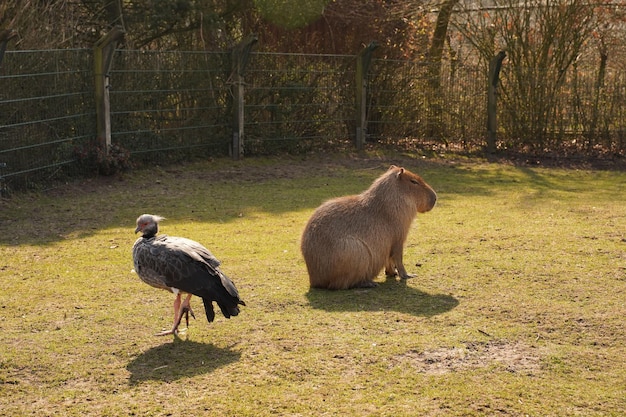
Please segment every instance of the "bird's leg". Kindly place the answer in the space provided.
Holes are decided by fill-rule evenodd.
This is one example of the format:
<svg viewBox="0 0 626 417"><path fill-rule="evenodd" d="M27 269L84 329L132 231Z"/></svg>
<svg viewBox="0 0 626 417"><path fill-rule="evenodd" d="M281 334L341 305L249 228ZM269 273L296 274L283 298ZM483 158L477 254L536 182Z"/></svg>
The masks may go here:
<svg viewBox="0 0 626 417"><path fill-rule="evenodd" d="M182 315L184 312L186 321L186 325L188 328L189 322L189 313L195 320L195 315L190 305L190 301L192 294L188 294L181 306L181 318L182 320Z"/></svg>
<svg viewBox="0 0 626 417"><path fill-rule="evenodd" d="M187 326L188 326L188 318L190 313L195 320L195 315L190 305L190 300L193 294L187 294L185 299L181 304L181 297L180 293L178 293L174 303L174 321L173 326L171 330L161 332L156 335L161 336L172 334L177 335L178 333L178 328L184 314Z"/></svg>
<svg viewBox="0 0 626 417"><path fill-rule="evenodd" d="M179 316L181 309L181 294L177 292L173 307L174 311L174 323L172 329L158 333L156 336L163 336L172 334L176 335L178 332L178 326L180 323L182 316L182 312Z"/></svg>

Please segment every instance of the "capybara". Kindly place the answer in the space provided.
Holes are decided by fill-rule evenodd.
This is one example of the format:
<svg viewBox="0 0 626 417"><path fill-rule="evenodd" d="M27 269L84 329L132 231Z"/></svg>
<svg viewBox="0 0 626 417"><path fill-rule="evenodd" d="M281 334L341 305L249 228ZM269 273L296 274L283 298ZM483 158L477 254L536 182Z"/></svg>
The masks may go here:
<svg viewBox="0 0 626 417"><path fill-rule="evenodd" d="M317 208L305 227L301 241L301 249L309 274L310 286L315 288L342 289L377 286L373 280L383 268L388 276L399 275L403 280L410 277L403 264L403 248L411 224L416 215L430 210L434 207L437 197L435 191L419 176L403 168L392 165L386 172L373 182L369 188L358 195L340 197L327 201Z"/></svg>

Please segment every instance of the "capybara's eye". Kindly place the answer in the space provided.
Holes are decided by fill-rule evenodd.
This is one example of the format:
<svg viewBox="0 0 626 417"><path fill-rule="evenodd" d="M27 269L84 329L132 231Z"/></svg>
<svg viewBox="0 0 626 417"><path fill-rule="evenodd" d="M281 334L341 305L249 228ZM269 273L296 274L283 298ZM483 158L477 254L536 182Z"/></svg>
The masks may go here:
<svg viewBox="0 0 626 417"><path fill-rule="evenodd" d="M414 184L419 185L419 182L417 180L413 179L409 180Z"/></svg>

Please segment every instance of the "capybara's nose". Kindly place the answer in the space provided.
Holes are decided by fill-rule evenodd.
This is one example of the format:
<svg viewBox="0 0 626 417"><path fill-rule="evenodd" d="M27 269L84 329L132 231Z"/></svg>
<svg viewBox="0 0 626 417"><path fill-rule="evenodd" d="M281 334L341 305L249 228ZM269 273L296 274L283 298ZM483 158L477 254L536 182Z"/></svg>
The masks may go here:
<svg viewBox="0 0 626 417"><path fill-rule="evenodd" d="M427 212L433 209L436 204L437 200L437 195L434 190L430 189L430 191L428 194L428 199L425 200L426 205L423 212Z"/></svg>

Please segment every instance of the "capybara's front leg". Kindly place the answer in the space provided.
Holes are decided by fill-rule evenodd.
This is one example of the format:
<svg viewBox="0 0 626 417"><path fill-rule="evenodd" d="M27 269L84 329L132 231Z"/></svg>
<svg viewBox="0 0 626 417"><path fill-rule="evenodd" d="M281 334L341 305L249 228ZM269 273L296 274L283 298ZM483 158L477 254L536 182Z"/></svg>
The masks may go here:
<svg viewBox="0 0 626 417"><path fill-rule="evenodd" d="M397 271L397 275L399 275L401 279L407 279L417 276L413 274L408 274L403 264L402 257L403 259L403 249L400 245L400 249L394 252L390 258L388 262L388 267L391 263L391 265L395 265L395 270ZM389 275L386 267L385 272Z"/></svg>
<svg viewBox="0 0 626 417"><path fill-rule="evenodd" d="M387 277L392 278L390 277L395 277L397 274L396 265L391 256L390 256L385 266L385 273Z"/></svg>
<svg viewBox="0 0 626 417"><path fill-rule="evenodd" d="M402 264L398 264L400 265L397 267L398 275L399 275L401 279L407 279L412 278L416 276L415 274L411 274L407 273L407 272Z"/></svg>

